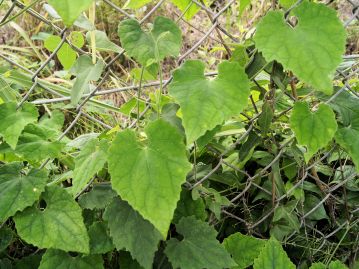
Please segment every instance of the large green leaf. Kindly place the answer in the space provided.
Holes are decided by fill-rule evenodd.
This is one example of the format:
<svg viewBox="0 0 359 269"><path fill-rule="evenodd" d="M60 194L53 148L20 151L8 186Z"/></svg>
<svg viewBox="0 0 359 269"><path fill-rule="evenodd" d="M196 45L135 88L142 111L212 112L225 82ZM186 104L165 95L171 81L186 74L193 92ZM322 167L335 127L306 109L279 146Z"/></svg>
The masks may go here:
<svg viewBox="0 0 359 269"><path fill-rule="evenodd" d="M63 20L64 24L68 27L72 25L82 12L83 12L88 9L94 0L60 0L62 1L56 0L48 0L49 4L53 7L54 7L57 12L61 17Z"/></svg>
<svg viewBox="0 0 359 269"><path fill-rule="evenodd" d="M324 264L320 262L319 263L315 263L311 265L310 269L341 269L347 269L348 267L339 261L332 261L329 265L329 267L328 267Z"/></svg>
<svg viewBox="0 0 359 269"><path fill-rule="evenodd" d="M291 262L286 253L283 249L280 243L276 239L272 238L271 237L266 243L264 247L259 254L258 258L255 259L254 264L254 269L296 269L295 265Z"/></svg>
<svg viewBox="0 0 359 269"><path fill-rule="evenodd" d="M119 25L118 32L122 45L130 57L134 57L138 62L145 66L152 64L153 62L157 62L168 56L173 56L175 57L179 55L181 44L181 32L175 22L165 17L159 17L154 20L153 28L150 32L146 32L141 29L141 26L137 20L133 19L124 20Z"/></svg>
<svg viewBox="0 0 359 269"><path fill-rule="evenodd" d="M0 105L0 134L7 143L14 149L16 146L19 137L25 126L30 123L34 123L37 121L38 113L36 108L33 104L25 103L20 109L16 110L17 106L13 101L8 103L4 103Z"/></svg>
<svg viewBox="0 0 359 269"><path fill-rule="evenodd" d="M39 269L104 269L103 263L103 259L100 255L82 256L73 257L67 253L61 250L49 249L43 256L40 265Z"/></svg>
<svg viewBox="0 0 359 269"><path fill-rule="evenodd" d="M83 55L78 58L76 62L72 68L71 71L76 77L73 87L71 91L71 102L74 106L79 102L84 92L88 92L90 88L89 81L97 81L100 77L104 68L104 63L102 60L98 60L96 64L92 64L92 60L88 55Z"/></svg>
<svg viewBox="0 0 359 269"><path fill-rule="evenodd" d="M304 102L297 102L294 106L290 120L290 125L294 132L298 142L302 145L306 146L307 150L304 154L304 156L307 163L313 155L320 149L326 146L331 140L334 136L337 129L337 124L335 118L335 114L329 106L325 104L320 104L317 111L313 112L310 111L309 104Z"/></svg>
<svg viewBox="0 0 359 269"><path fill-rule="evenodd" d="M170 239L167 243L167 246L165 252L174 268L189 269L200 269L204 268L211 269L228 268L236 265L224 247L216 240L217 232L206 223L196 219L194 216L182 218L176 226L176 231L185 237L181 242L175 238Z"/></svg>
<svg viewBox="0 0 359 269"><path fill-rule="evenodd" d="M15 215L16 211L20 211L31 205L36 201L37 201L43 191L44 191L47 180L47 173L43 170L32 169L26 174L22 174L22 165L18 163L12 163L0 167L0 221L4 221L9 217Z"/></svg>
<svg viewBox="0 0 359 269"><path fill-rule="evenodd" d="M149 124L145 130L147 139L138 139L135 132L131 130L126 130L118 134L110 148L108 161L112 184L115 191L146 219L150 221L161 233L165 239L175 209L180 196L181 188L181 184L185 182L186 175L192 167L187 159L185 147L182 136L178 133L177 129L168 123L162 120L158 120Z"/></svg>
<svg viewBox="0 0 359 269"><path fill-rule="evenodd" d="M258 25L256 34L254 38L257 47L268 61L278 60L287 69L292 70L300 79L314 87L314 88L327 94L332 94L332 78L335 70L341 62L341 57L345 50L346 36L346 32L342 24L336 15L336 11L331 9L323 4L317 4L306 1L292 10L298 20L298 24L293 28L288 25L284 18L284 13L280 11L270 11L262 20Z"/></svg>
<svg viewBox="0 0 359 269"><path fill-rule="evenodd" d="M87 142L85 146L81 150L79 154L75 160L75 166L73 180L73 190L72 188L73 195L79 193L87 184L92 177L98 172L102 169L107 160L107 154L108 144L107 140L99 140L96 138Z"/></svg>
<svg viewBox="0 0 359 269"><path fill-rule="evenodd" d="M205 64L200 61L196 60L188 60L181 67L174 72L173 79L169 89L170 94L174 97L181 107L183 118L183 124L186 131L187 141L188 145L206 133L206 131L214 129L217 125L221 124L232 116L239 115L247 104L248 98L250 94L249 84L249 80L240 64L235 62L222 62L218 67L218 77L213 80L207 79L204 75Z"/></svg>
<svg viewBox="0 0 359 269"><path fill-rule="evenodd" d="M125 249L130 252L133 258L136 259L143 268L148 269L152 268L152 265L155 253L158 247L158 244L162 237L159 231L148 221L143 219L143 218L139 213L132 209L128 203L117 198L115 198L111 204L105 210L104 218L108 223L110 234L117 249L120 250Z"/></svg>
<svg viewBox="0 0 359 269"><path fill-rule="evenodd" d="M248 267L253 264L255 258L257 258L261 250L264 246L266 242L265 240L258 239L254 237L241 234L242 233L235 233L224 240L223 244L229 253L230 253L237 264L238 265L231 268L236 269L243 269Z"/></svg>
<svg viewBox="0 0 359 269"><path fill-rule="evenodd" d="M81 208L76 203L68 192L62 188L57 186L46 187L46 192L42 194L41 198L46 204L46 208L43 210L36 205L17 214L14 218L18 234L23 240L40 248L54 248L61 249L65 251L75 251L85 253L89 253L89 238L83 220Z"/></svg>

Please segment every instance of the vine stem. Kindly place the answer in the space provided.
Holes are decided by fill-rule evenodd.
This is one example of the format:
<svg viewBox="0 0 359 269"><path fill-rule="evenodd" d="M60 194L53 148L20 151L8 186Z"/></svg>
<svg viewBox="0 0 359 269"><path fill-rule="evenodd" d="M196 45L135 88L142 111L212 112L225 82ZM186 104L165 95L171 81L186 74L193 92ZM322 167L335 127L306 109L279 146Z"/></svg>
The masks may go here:
<svg viewBox="0 0 359 269"><path fill-rule="evenodd" d="M139 85L137 92L137 120L136 124L138 128L139 127L140 113L140 100L141 96L142 82L145 68L146 67L142 66L141 71Z"/></svg>

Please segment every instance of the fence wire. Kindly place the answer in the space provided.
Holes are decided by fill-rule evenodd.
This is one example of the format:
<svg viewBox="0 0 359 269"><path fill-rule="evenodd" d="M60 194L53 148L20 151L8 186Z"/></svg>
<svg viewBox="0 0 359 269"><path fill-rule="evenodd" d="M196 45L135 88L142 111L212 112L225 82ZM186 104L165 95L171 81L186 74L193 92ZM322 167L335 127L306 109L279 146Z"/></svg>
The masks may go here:
<svg viewBox="0 0 359 269"><path fill-rule="evenodd" d="M224 151L220 153L217 149L207 148L219 159L210 172L199 178L192 185L188 183L188 188L193 189L203 183L224 166L232 169L246 177L245 185L231 201L231 206L221 208L225 218L235 219L244 225L249 233L260 235L256 228L272 216L274 212L284 201L291 194L300 187L303 187L303 182L311 178L325 186L322 200L313 208L306 213L297 211L300 221L300 226L314 231L312 235L318 241L318 247L313 254L320 252L323 247L331 243L332 238L358 224L358 215L359 207L355 208L348 212L347 220L342 223L336 223L329 231L320 231L306 219L322 205L332 203L345 205L346 201L339 198L335 192L359 174L343 177L341 182L334 185L328 186L312 173L312 169L337 149L334 147L324 153L313 163L307 167L301 167L299 172L300 178L283 196L273 198L273 206L254 222L242 212L235 210L242 202L245 208L250 208L245 197L254 189L272 196L272 192L259 185L255 180L265 177L270 177L273 165L285 154L286 146L293 141L293 137L282 144L271 162L256 174L251 176L247 171L242 170L226 161L225 157L228 152L247 139L253 129L260 114L260 111L252 117L245 115L248 119L246 130L235 142ZM69 29L60 27L57 23L53 22L44 15L44 10L40 9L39 0L34 1L33 4L27 5L17 0L12 0L9 8L2 18L0 25L16 17L20 17L27 13L40 23L46 24L56 34L60 37L61 41L56 48L36 70L29 69L0 51L0 58L7 62L15 68L23 71L31 76L32 86L23 95L22 99L18 104L18 108L23 105L35 91L43 91L52 98L32 100L32 104L41 105L60 103L66 103L71 98L53 90L44 83L44 69L48 69L54 72L54 68L48 64L55 59L58 50L66 43L80 55L91 55L90 51L85 51L73 45L68 37ZM226 30L226 12L237 5L239 1L233 0L214 1L215 4L209 7L204 5L202 1L192 0L192 4L198 6L202 11L210 25L208 29L203 29L202 25L196 25L183 19L184 13L175 12L171 14L181 26L191 28L194 34L190 37L195 40L193 45L182 51L174 66L178 67L185 59L198 56L198 49L209 40L216 45L224 48L228 55L232 54L225 40L235 43L243 41L233 35ZM62 140L78 123L80 119L84 117L106 129L114 128L99 117L89 114L86 110L86 104L91 100L99 100L96 98L123 92L137 91L141 88L153 89L160 85L160 81L152 81L142 84L129 84L124 86L107 89L103 87L110 79L110 74L115 74L119 68L115 66L120 58L125 54L124 50L108 59L101 78L91 92L84 94L79 104L73 111L76 115L57 140ZM351 79L358 76L359 54L345 55L344 60L350 60L351 64L344 70L338 70L334 78L343 82L343 87L326 102L332 102L341 92L346 91L359 97L358 93L352 88ZM149 11L140 18L120 7L110 0L97 1L98 5L105 5L118 13L120 18L136 18L140 24L151 22L152 17L166 4L165 0L157 1ZM346 28L359 19L359 1L351 0L346 0L351 8L351 15L342 23ZM147 111L151 109L151 104L147 102L146 106L139 117L128 123L127 128L135 127L137 122ZM257 1L269 11L277 1L272 1L267 5L266 0ZM172 79L168 71L168 78L163 80L163 88L165 89ZM296 236L297 232L293 232L293 234L286 238L286 244L291 244L291 238ZM206 76L216 77L217 72L206 73ZM253 34L252 28L246 30L246 36ZM337 1L326 1L326 4L331 5ZM259 19L263 14L256 14L255 19ZM303 1L297 1L290 10ZM341 171L345 163L339 163ZM42 164L43 168L49 161L48 160ZM288 108L283 114L287 112L292 108ZM254 77L252 82L257 83ZM255 112L258 110L254 104ZM144 97L148 102L148 96Z"/></svg>

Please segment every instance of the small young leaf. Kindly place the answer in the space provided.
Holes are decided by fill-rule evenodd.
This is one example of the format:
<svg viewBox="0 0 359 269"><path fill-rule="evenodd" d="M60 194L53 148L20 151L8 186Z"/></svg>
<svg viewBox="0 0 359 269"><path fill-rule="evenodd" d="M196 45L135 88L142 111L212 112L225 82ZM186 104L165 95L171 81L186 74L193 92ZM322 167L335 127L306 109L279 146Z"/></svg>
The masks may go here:
<svg viewBox="0 0 359 269"><path fill-rule="evenodd" d="M112 186L116 192L146 219L150 221L161 233L164 239L165 238L180 196L181 188L181 184L185 182L186 175L190 171L191 166L187 159L185 147L182 136L178 133L177 129L168 123L162 120L158 120L149 124L145 130L147 137L146 141L137 139L135 131L127 130L119 133L113 142L109 152L109 171L111 175Z"/></svg>
<svg viewBox="0 0 359 269"><path fill-rule="evenodd" d="M25 126L31 123L35 123L38 117L38 113L36 108L33 104L25 103L20 109L16 110L17 106L13 101L9 103L4 103L0 105L0 136L2 136L5 141L9 144L12 149L15 149L19 137Z"/></svg>
<svg viewBox="0 0 359 269"><path fill-rule="evenodd" d="M152 268L152 265L155 253L158 247L158 244L162 237L159 231L148 221L143 219L143 218L139 213L132 209L128 203L117 198L115 198L111 204L107 207L103 218L108 222L111 236L115 245L118 250L125 249L130 252L133 258L136 259L143 268L148 269Z"/></svg>
<svg viewBox="0 0 359 269"><path fill-rule="evenodd" d="M254 39L257 47L263 54L267 61L277 60L287 69L292 70L298 77L318 90L330 95L333 89L332 84L332 78L335 70L342 60L341 57L345 50L346 37L346 33L343 25L338 18L335 11L323 4L318 4L307 1L305 1L297 7L292 10L298 20L298 24L293 28L288 25L284 19L284 13L280 11L269 11L258 25Z"/></svg>
<svg viewBox="0 0 359 269"><path fill-rule="evenodd" d="M54 8L61 17L63 20L64 24L68 27L70 27L75 21L79 16L81 13L88 9L94 0L60 0L62 1L56 0L48 0L49 4Z"/></svg>
<svg viewBox="0 0 359 269"><path fill-rule="evenodd" d="M78 257L73 257L64 251L52 249L48 249L42 258L39 269L104 269L102 256L98 255L84 256L83 257L77 256Z"/></svg>
<svg viewBox="0 0 359 269"><path fill-rule="evenodd" d="M164 17L156 17L153 25L153 29L149 32L144 32L141 28L141 26L137 20L133 19L124 20L119 25L118 32L122 45L130 57L134 57L138 62L144 66L150 65L154 62L160 61L168 56L172 56L176 57L179 54L181 45L181 31L176 24L176 23L169 19Z"/></svg>
<svg viewBox="0 0 359 269"><path fill-rule="evenodd" d="M283 249L280 243L276 239L272 238L266 242L266 243L264 247L259 254L258 258L255 259L254 264L254 269L295 269L295 265L291 262L286 253Z"/></svg>
<svg viewBox="0 0 359 269"><path fill-rule="evenodd" d="M73 179L73 186L72 193L75 195L81 191L87 184L90 179L97 173L102 169L107 160L107 154L108 144L106 140L99 140L96 138L87 142L78 155L75 159L75 167Z"/></svg>
<svg viewBox="0 0 359 269"><path fill-rule="evenodd" d="M187 20L190 20L201 8L195 3L190 0L171 0L178 8L181 12L185 12L183 17Z"/></svg>
<svg viewBox="0 0 359 269"><path fill-rule="evenodd" d="M75 251L85 253L89 253L89 238L83 220L81 208L76 203L68 192L62 188L57 186L46 187L46 192L42 194L41 198L46 204L46 208L41 210L35 205L17 214L14 218L18 234L23 240L40 248L54 248L61 249L65 251Z"/></svg>
<svg viewBox="0 0 359 269"><path fill-rule="evenodd" d="M123 7L125 9L138 9L149 3L154 0L127 0Z"/></svg>
<svg viewBox="0 0 359 269"><path fill-rule="evenodd" d="M206 223L196 219L194 216L182 218L176 226L176 231L185 237L182 241L172 238L167 242L167 246L165 252L174 268L189 269L200 269L204 268L211 269L226 268L236 266L236 264L227 252L223 245L218 242L216 238L217 232Z"/></svg>
<svg viewBox="0 0 359 269"><path fill-rule="evenodd" d="M187 143L190 144L203 135L206 131L211 130L232 116L240 114L247 104L247 101L250 94L249 84L249 80L240 64L235 62L222 62L218 67L218 77L213 80L207 79L204 75L205 66L201 61L195 60L188 60L178 69L173 73L173 80L170 85L169 92L174 97L181 107L183 118L183 124L186 131Z"/></svg>
<svg viewBox="0 0 359 269"><path fill-rule="evenodd" d="M258 239L254 237L241 234L242 233L235 233L230 236L224 240L223 244L227 250L232 256L232 257L239 266L231 267L234 269L244 269L248 267L253 264L255 258L257 258L261 250L264 246L266 242L265 240Z"/></svg>
<svg viewBox="0 0 359 269"><path fill-rule="evenodd" d="M66 70L70 69L75 62L76 60L77 55L75 51L71 48L69 44L65 43L64 43L58 51L57 54L58 59L65 70ZM51 35L45 40L44 44L45 48L52 52L55 51L56 48L61 41L61 38L58 36Z"/></svg>
<svg viewBox="0 0 359 269"><path fill-rule="evenodd" d="M104 68L104 61L100 60L94 65L91 58L87 55L83 55L78 58L76 62L72 68L71 71L76 77L71 93L71 101L72 105L76 105L81 98L84 92L89 91L89 85L90 81L97 81L100 77Z"/></svg>
<svg viewBox="0 0 359 269"><path fill-rule="evenodd" d="M20 211L31 205L36 201L37 201L44 189L47 182L47 175L46 171L42 170L33 169L25 175L21 173L22 164L17 163L12 163L0 167L0 222L5 220L9 217L13 216L18 211Z"/></svg>
<svg viewBox="0 0 359 269"><path fill-rule="evenodd" d="M294 106L290 120L290 124L296 136L298 143L307 147L307 151L304 156L307 163L313 155L320 149L326 146L334 136L337 129L337 124L335 118L335 114L329 106L325 104L320 104L318 110L313 113L310 111L308 103L302 102L297 102Z"/></svg>

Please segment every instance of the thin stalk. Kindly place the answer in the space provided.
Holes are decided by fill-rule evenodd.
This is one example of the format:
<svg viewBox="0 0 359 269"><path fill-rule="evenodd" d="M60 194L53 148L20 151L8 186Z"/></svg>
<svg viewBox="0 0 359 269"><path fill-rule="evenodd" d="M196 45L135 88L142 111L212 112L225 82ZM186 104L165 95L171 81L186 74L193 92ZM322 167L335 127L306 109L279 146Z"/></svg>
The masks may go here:
<svg viewBox="0 0 359 269"><path fill-rule="evenodd" d="M140 77L139 86L137 92L137 123L136 123L138 128L139 127L140 113L140 100L141 96L142 82L145 68L146 67L142 66Z"/></svg>
<svg viewBox="0 0 359 269"><path fill-rule="evenodd" d="M96 64L96 43L95 30L94 30L90 32L91 45L92 61L93 64ZM90 5L89 14L89 19L92 24L95 25L96 11L96 3L95 0L91 6Z"/></svg>

